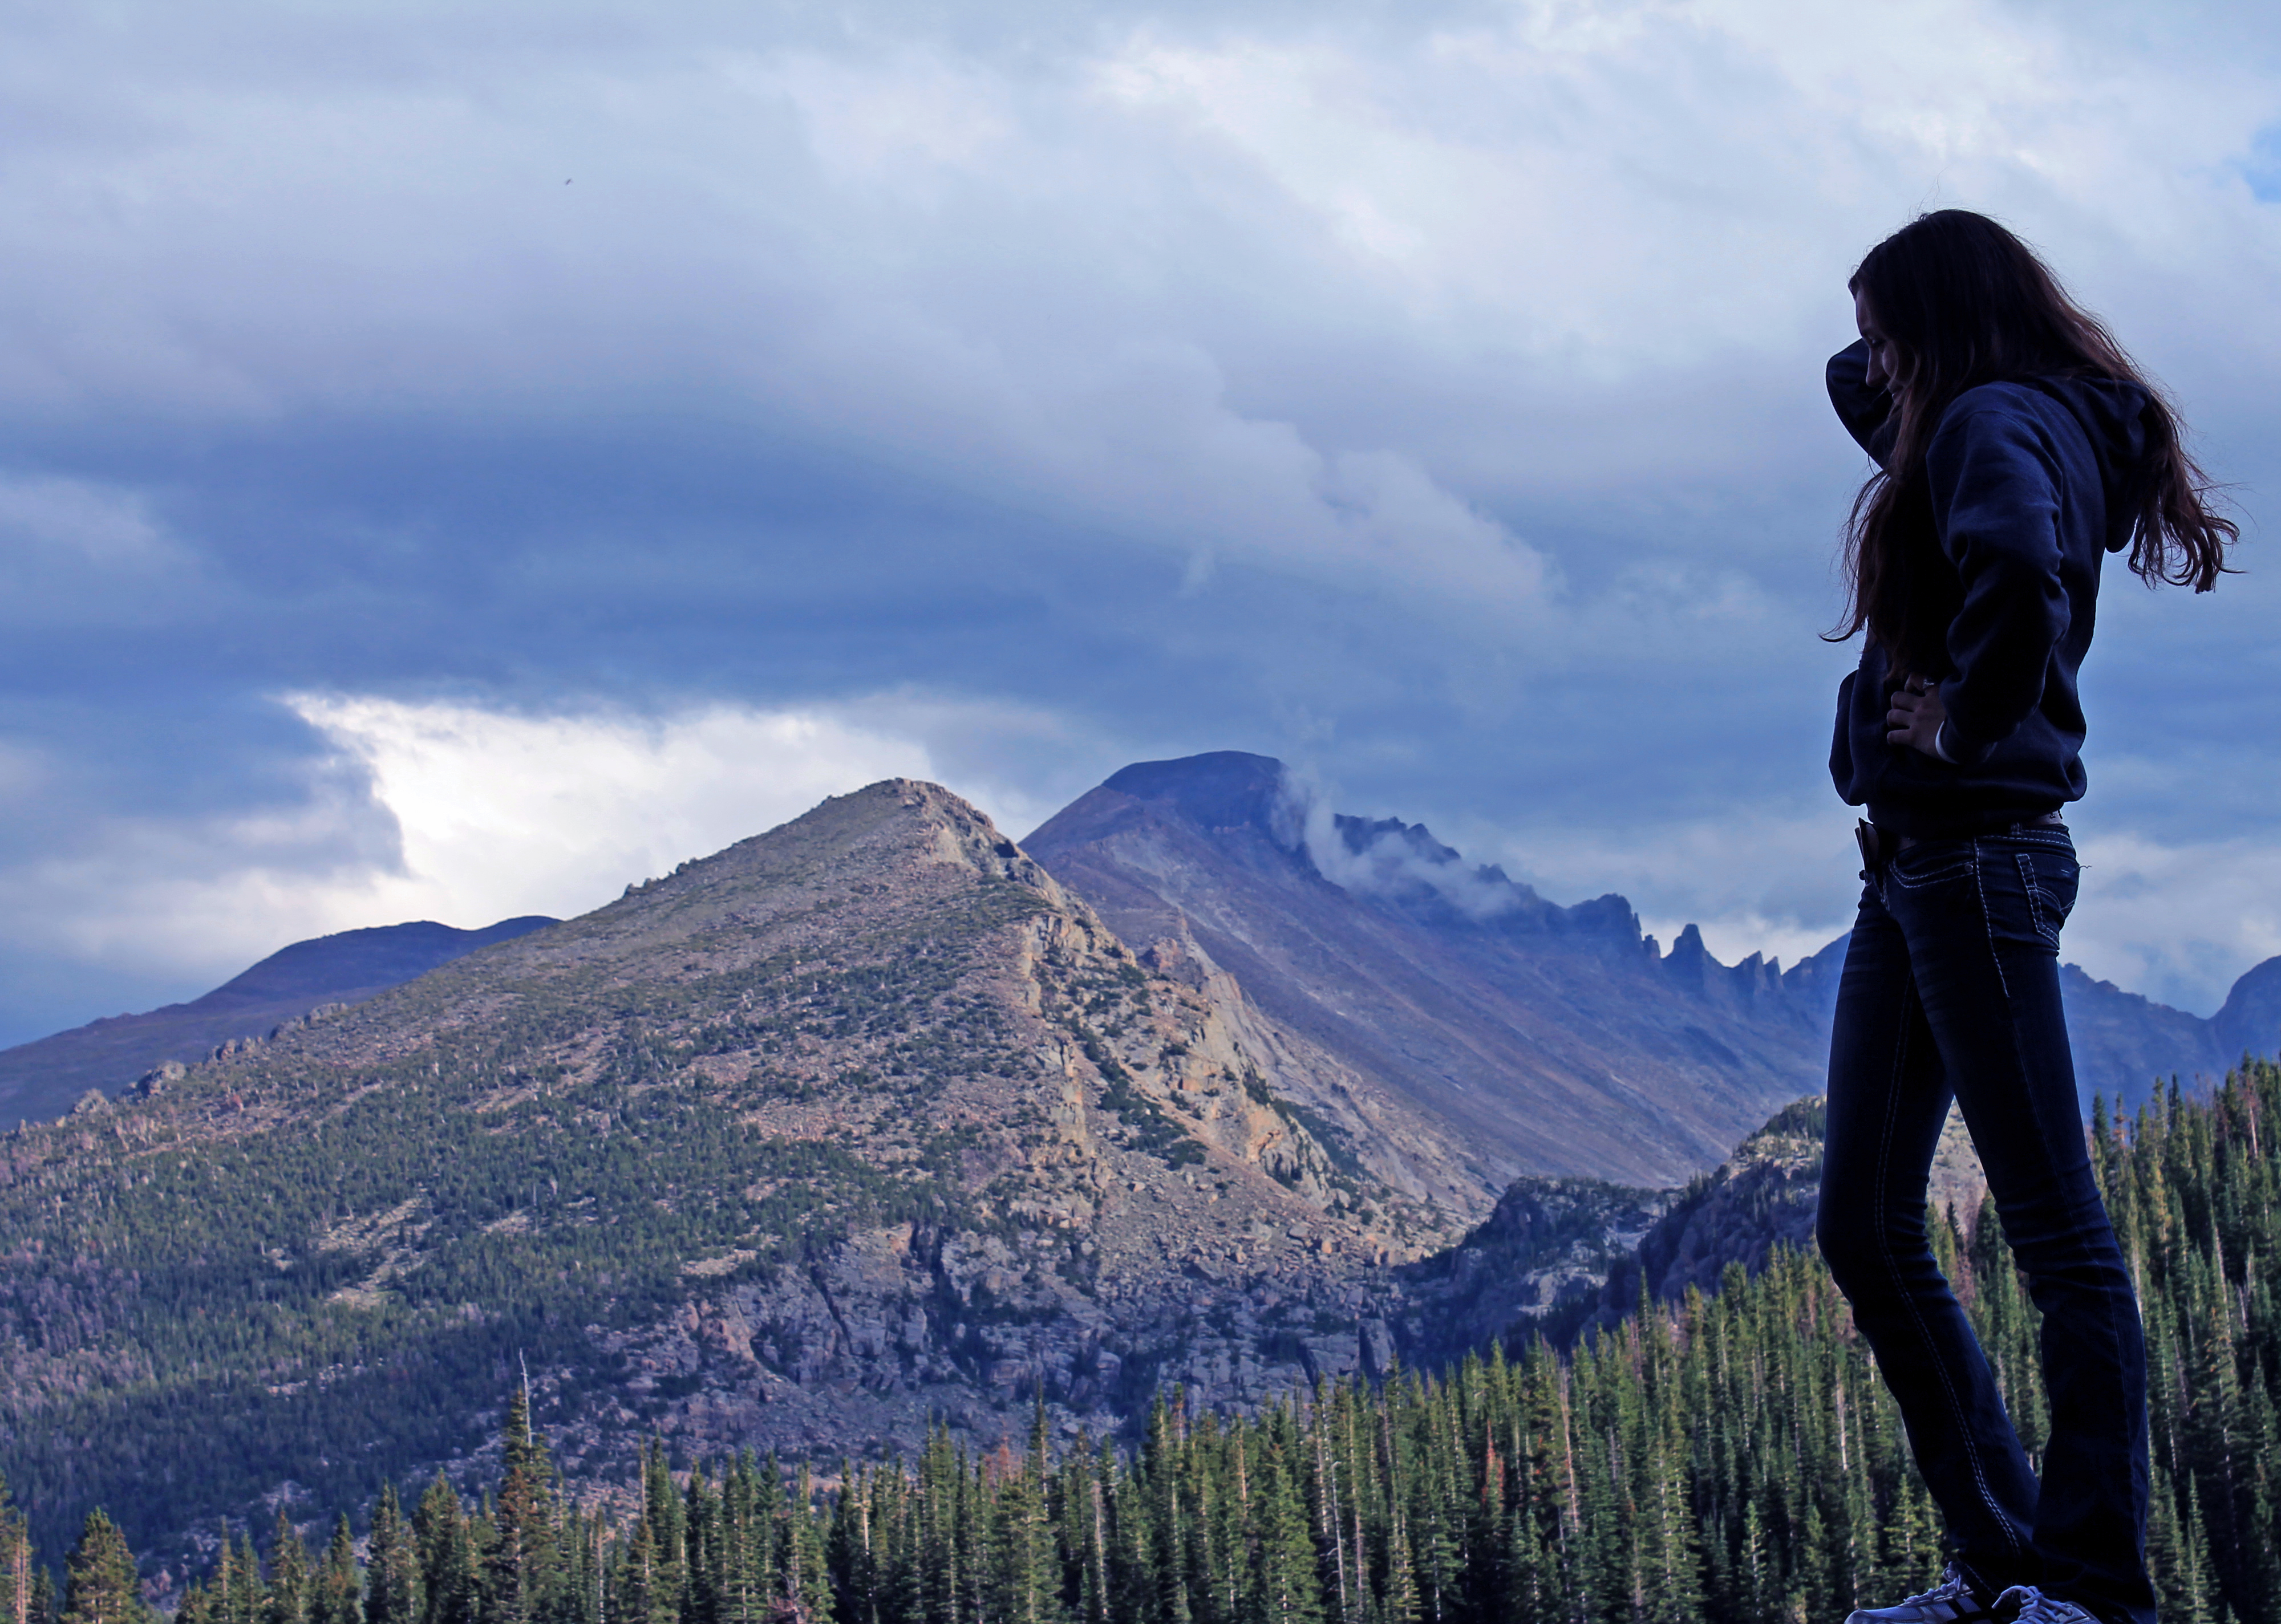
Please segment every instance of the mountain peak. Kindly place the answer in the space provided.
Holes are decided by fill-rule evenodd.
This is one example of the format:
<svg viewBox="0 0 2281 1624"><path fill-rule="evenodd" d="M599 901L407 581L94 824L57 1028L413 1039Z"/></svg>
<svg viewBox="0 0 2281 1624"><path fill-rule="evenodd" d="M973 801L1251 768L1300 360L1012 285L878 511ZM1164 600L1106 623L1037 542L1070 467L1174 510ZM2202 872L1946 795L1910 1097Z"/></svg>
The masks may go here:
<svg viewBox="0 0 2281 1624"><path fill-rule="evenodd" d="M1171 804L1198 827L1213 830L1250 826L1273 834L1279 831L1287 769L1276 758L1241 751L1215 751L1180 758L1138 763L1125 767L1104 781L1101 788L1146 801Z"/></svg>

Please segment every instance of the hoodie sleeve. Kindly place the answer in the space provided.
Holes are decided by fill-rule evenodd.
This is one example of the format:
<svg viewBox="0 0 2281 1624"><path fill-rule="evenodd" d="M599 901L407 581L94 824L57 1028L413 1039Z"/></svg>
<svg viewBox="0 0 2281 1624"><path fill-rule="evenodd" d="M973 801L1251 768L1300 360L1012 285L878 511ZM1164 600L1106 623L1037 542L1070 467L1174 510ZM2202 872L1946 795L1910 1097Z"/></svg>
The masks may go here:
<svg viewBox="0 0 2281 1624"><path fill-rule="evenodd" d="M2061 578L2061 511L2063 472L2037 424L2022 415L1992 406L1968 406L1945 420L1927 450L1927 475L1942 547L1959 572L1963 601L1948 630L1947 649L1955 673L1939 685L1950 721L1942 739L1959 765L1977 766L2033 712L2041 698L2053 649L2067 631L2071 613Z"/></svg>
<svg viewBox="0 0 2281 1624"><path fill-rule="evenodd" d="M1891 419L1891 398L1883 389L1871 387L1866 382L1867 344L1859 340L1830 358L1825 369L1826 386L1837 416L1847 431L1882 467L1889 460L1898 425Z"/></svg>

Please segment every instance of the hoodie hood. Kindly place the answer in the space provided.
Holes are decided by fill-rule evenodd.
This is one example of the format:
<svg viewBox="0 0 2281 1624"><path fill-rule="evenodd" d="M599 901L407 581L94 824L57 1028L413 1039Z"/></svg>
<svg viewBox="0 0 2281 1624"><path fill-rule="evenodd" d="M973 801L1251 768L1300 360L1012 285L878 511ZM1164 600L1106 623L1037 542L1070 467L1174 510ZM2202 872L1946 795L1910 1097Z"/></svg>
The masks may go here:
<svg viewBox="0 0 2281 1624"><path fill-rule="evenodd" d="M2130 381L2091 377L2045 376L2021 380L2010 387L2031 389L2061 404L2083 429L2099 469L2107 512L2105 550L2118 552L2129 544L2137 515L2136 489L2146 471L2156 433L2149 390ZM1848 433L1882 467L1889 465L1898 426L1888 394L1867 383L1867 343L1858 341L1829 358L1825 377L1833 407Z"/></svg>
<svg viewBox="0 0 2281 1624"><path fill-rule="evenodd" d="M2106 551L2117 553L2129 545L2138 516L2137 490L2146 472L2155 432L2152 416L2153 400L2148 389L2130 381L2090 377L2039 377L2022 381L2062 405L2083 428L2099 466L2107 512Z"/></svg>

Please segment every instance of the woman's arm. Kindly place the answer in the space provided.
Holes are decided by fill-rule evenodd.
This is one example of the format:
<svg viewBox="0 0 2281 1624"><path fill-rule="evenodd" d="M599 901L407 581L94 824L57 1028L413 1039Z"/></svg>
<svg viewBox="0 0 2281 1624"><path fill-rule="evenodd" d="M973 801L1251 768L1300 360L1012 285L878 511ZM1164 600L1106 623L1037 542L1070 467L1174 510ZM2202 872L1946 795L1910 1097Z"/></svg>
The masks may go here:
<svg viewBox="0 0 2281 1624"><path fill-rule="evenodd" d="M1968 766L1979 762L2024 720L2040 701L2053 650L2067 631L2071 612L2061 579L2061 516L2063 474L2038 422L2000 400L1967 404L1945 420L1928 450L1927 472L1942 547L1959 572L1963 598L1945 638L1953 673L1939 684L1938 696L1948 726L1931 741L1945 748L1926 750ZM1923 729L1921 702L1910 712L1911 744Z"/></svg>
<svg viewBox="0 0 2281 1624"><path fill-rule="evenodd" d="M1825 369L1826 386L1833 405L1844 428L1882 467L1890 458L1897 426L1891 416L1891 399L1883 386L1872 387L1867 381L1867 343L1859 340L1830 358Z"/></svg>

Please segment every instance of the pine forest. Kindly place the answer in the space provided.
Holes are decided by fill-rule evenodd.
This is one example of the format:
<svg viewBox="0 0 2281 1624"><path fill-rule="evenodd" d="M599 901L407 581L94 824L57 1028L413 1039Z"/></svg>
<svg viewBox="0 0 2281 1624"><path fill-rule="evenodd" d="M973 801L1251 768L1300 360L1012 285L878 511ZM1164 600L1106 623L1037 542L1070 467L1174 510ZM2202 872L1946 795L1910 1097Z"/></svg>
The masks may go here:
<svg viewBox="0 0 2281 1624"><path fill-rule="evenodd" d="M1943 1562L1937 1516L1909 1463L1895 1412L1817 1258L1781 1252L1756 1279L1730 1266L1718 1295L1652 1305L1564 1354L1540 1340L1371 1388L1327 1384L1249 1418L1187 1412L1178 1391L1163 1393L1133 1439L1055 1441L1040 1411L1027 1437L978 1452L939 1430L918 1459L847 1464L824 1475L772 1459L674 1463L652 1447L636 1494L580 1503L558 1483L519 1393L509 1401L496 1481L471 1500L442 1477L338 1509L317 1552L292 1523L223 1530L217 1562L181 1599L181 1624L1663 1624L1833 1620L1936 1582ZM2094 1160L2138 1282L2150 1347L2154 1497L2149 1546L2169 1620L2281 1620L2273 1455L2281 1366L2281 1311L2270 1278L2281 1245L2281 1066L2253 1063L2202 1101L2171 1087L2128 1124L2093 1114ZM32 1554L20 1514L0 1512L0 1617L33 1624L133 1624L145 1614L128 1533L92 1512L57 1578ZM1988 1208L1936 1215L1936 1245L1990 1352L2030 1451L2043 1441L2035 1313Z"/></svg>

